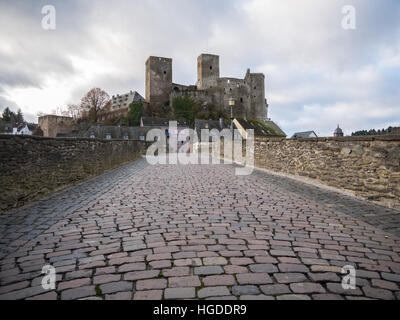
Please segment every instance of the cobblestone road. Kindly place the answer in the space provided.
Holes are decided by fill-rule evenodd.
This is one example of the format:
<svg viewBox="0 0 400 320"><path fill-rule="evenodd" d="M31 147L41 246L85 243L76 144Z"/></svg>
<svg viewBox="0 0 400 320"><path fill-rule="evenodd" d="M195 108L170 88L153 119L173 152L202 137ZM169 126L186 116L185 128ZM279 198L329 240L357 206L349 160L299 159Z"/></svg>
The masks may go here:
<svg viewBox="0 0 400 320"><path fill-rule="evenodd" d="M400 263L399 212L294 181L257 171L250 176L240 177L234 176L234 167L229 165L149 166L144 160L140 160L42 200L0 216L1 251L0 299L247 299L400 299ZM46 291L42 287L42 267L48 263L56 268L57 276L56 290ZM341 268L344 264L356 267L356 290L343 290Z"/></svg>

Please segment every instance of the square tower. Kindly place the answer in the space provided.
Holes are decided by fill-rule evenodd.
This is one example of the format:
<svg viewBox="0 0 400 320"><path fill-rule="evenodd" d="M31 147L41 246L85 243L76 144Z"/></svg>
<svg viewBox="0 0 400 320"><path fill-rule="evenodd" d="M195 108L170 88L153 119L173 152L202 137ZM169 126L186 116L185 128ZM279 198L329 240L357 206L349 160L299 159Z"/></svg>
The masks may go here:
<svg viewBox="0 0 400 320"><path fill-rule="evenodd" d="M251 119L261 121L266 121L268 116L267 111L267 105L265 97L265 75L261 73L250 73L250 70L248 70L245 78L246 82L249 87L250 99L250 103L249 108L247 111L248 118Z"/></svg>
<svg viewBox="0 0 400 320"><path fill-rule="evenodd" d="M217 55L205 54L201 54L198 58L197 68L198 72L198 76L197 87L199 90L203 90L213 88L217 86L217 81L220 75L219 66L219 56Z"/></svg>
<svg viewBox="0 0 400 320"><path fill-rule="evenodd" d="M146 64L146 99L150 106L157 109L161 109L165 107L169 104L169 96L171 92L172 88L172 59L168 58L158 57L154 57L152 56L147 59Z"/></svg>

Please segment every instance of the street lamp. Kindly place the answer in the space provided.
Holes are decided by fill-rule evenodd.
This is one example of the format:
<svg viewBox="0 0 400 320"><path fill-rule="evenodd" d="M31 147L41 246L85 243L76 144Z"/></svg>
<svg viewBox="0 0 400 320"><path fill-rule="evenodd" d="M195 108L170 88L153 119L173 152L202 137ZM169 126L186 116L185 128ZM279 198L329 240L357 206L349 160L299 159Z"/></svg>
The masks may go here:
<svg viewBox="0 0 400 320"><path fill-rule="evenodd" d="M232 138L232 144L234 140L234 133L233 124L234 116L233 109L235 105L235 100L232 98L230 98L229 101L229 105L231 109L231 122Z"/></svg>

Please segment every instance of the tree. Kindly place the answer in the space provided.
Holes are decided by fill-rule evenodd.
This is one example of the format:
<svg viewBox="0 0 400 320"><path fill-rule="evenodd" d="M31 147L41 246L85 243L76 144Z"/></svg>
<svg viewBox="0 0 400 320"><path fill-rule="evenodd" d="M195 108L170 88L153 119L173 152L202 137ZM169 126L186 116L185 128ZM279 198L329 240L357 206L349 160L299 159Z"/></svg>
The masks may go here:
<svg viewBox="0 0 400 320"><path fill-rule="evenodd" d="M81 103L80 110L86 112L93 121L97 121L97 117L100 110L101 110L109 103L110 99L109 95L104 91L99 88L93 88L82 98Z"/></svg>
<svg viewBox="0 0 400 320"><path fill-rule="evenodd" d="M396 127L391 127L391 126L386 129L381 129L383 130L378 129L378 130L373 129L367 130L363 130L357 131L352 133L352 136L365 136L378 135L395 134L396 132Z"/></svg>
<svg viewBox="0 0 400 320"><path fill-rule="evenodd" d="M20 123L24 123L24 119L21 109L18 109L16 116L16 122Z"/></svg>
<svg viewBox="0 0 400 320"><path fill-rule="evenodd" d="M63 116L65 116L71 117L75 120L79 119L81 116L81 108L79 105L73 104L68 104L67 108L62 113Z"/></svg>
<svg viewBox="0 0 400 320"><path fill-rule="evenodd" d="M194 100L187 96L182 96L184 97L178 97L173 100L173 105L172 105L175 117L179 119L184 119L188 121L189 125L193 126L196 115L200 110L200 108L199 104L194 101Z"/></svg>
<svg viewBox="0 0 400 320"><path fill-rule="evenodd" d="M125 121L128 126L139 126L140 124L140 120L142 116L143 110L143 103L141 102L134 102L129 105L129 111Z"/></svg>
<svg viewBox="0 0 400 320"><path fill-rule="evenodd" d="M6 107L3 112L2 117L4 122L12 122L12 117L14 116L15 119L15 115L14 112L13 112L7 107Z"/></svg>

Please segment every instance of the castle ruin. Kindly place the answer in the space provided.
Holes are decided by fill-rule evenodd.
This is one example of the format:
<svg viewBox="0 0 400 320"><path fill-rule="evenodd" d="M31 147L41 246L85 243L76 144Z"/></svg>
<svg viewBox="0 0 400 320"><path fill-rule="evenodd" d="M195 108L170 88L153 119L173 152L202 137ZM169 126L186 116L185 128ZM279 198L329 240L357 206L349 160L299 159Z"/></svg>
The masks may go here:
<svg viewBox="0 0 400 320"><path fill-rule="evenodd" d="M197 69L198 79L196 85L187 85L177 84L172 82L172 59L152 56L147 59L146 64L146 100L149 104L152 110L164 110L171 107L174 99L178 97L187 96L191 98L202 105L212 105L224 112L226 114L230 114L229 99L235 99L234 117L262 121L268 121L268 105L265 98L265 76L261 73L251 73L249 68L244 78L240 79L236 78L220 77L219 56L210 54L201 54L197 60Z"/></svg>

